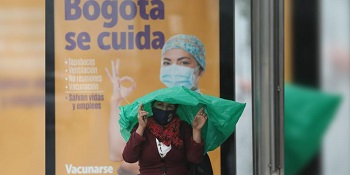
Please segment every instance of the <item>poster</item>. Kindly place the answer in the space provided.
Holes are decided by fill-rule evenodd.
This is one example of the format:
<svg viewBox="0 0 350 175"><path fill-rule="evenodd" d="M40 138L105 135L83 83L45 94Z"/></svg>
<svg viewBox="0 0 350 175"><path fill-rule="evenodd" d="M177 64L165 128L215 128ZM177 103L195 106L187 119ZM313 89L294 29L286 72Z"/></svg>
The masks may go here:
<svg viewBox="0 0 350 175"><path fill-rule="evenodd" d="M44 174L45 166L45 66L45 10L44 1L40 0L27 1L21 0L15 0L13 1L1 1L0 4L0 69L0 167L0 175L22 174L31 175L40 175Z"/></svg>
<svg viewBox="0 0 350 175"><path fill-rule="evenodd" d="M113 84L107 72L114 74L118 72L119 78L126 77L122 85L127 88L132 88L132 92L123 95L122 105L128 104L142 96L157 89L166 87L160 80L160 75L162 52L162 48L165 42L171 37L178 34L195 35L204 44L206 52L205 60L206 64L205 70L197 82L201 93L216 96L220 96L219 57L219 2L210 0L195 0L191 1L183 0L172 1L150 0L65 0L63 1L54 1L54 66L55 100L54 104L55 134L55 173L60 175L69 174L117 174L124 161L113 162L110 158L109 131L110 125L118 125L117 120L110 120L111 115L116 114L113 110L117 104L113 102ZM209 153L213 168L214 174L220 174L220 148Z"/></svg>

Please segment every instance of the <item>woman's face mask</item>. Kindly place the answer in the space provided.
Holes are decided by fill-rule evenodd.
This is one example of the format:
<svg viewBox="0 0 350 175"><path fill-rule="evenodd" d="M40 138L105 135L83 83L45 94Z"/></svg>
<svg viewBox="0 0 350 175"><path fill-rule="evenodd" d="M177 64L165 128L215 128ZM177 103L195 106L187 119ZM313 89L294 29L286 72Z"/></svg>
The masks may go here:
<svg viewBox="0 0 350 175"><path fill-rule="evenodd" d="M153 117L157 123L164 126L165 125L169 123L175 115L176 113L176 105L164 102L156 101L155 100L152 107Z"/></svg>
<svg viewBox="0 0 350 175"><path fill-rule="evenodd" d="M152 108L153 116L153 117L158 124L164 126L170 122L175 115L175 110L167 110L159 109L154 107Z"/></svg>
<svg viewBox="0 0 350 175"><path fill-rule="evenodd" d="M182 86L186 87L190 89L194 87L197 84L198 78L194 73L199 70L199 65L195 68L191 68L182 66L175 64L173 64L169 66L165 66L161 67L160 75L160 79L167 87Z"/></svg>

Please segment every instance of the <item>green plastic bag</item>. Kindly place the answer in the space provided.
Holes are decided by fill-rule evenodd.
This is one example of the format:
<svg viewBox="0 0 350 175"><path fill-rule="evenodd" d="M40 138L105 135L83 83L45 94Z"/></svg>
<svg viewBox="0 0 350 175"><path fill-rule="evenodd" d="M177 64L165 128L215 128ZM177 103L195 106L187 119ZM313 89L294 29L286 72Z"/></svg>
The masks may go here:
<svg viewBox="0 0 350 175"><path fill-rule="evenodd" d="M285 175L292 175L296 174L304 168L310 161L320 148L322 138L333 117L340 102L340 96L324 93L314 89L294 85L286 84L285 87L285 120L284 124L285 131L284 135L285 137L284 141L285 155Z"/></svg>
<svg viewBox="0 0 350 175"><path fill-rule="evenodd" d="M204 110L208 116L208 120L202 129L202 137L205 142L205 152L212 151L218 147L234 132L236 123L242 114L246 104L211 96L198 93L181 86L176 87L160 89L150 93L136 100L131 105L120 106L120 117L119 121L120 127L120 131L124 139L128 141L130 137L130 133L133 128L138 122L137 116L138 112L138 108L141 103L144 104L144 110L150 113L148 117L152 116L152 110L151 103L155 100L179 105L177 109L177 113L181 119L191 124L195 116L202 106L204 106Z"/></svg>

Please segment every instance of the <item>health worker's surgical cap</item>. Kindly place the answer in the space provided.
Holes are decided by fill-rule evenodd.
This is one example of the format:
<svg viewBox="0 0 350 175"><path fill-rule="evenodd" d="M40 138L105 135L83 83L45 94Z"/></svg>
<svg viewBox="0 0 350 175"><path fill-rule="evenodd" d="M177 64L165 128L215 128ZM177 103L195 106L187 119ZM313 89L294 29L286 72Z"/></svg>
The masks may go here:
<svg viewBox="0 0 350 175"><path fill-rule="evenodd" d="M196 36L192 35L179 34L174 36L173 36L167 40L162 49L162 55L163 55L169 50L174 49L176 48L181 49L191 54L197 61L204 71L206 67L205 53L206 54L205 48L204 45Z"/></svg>

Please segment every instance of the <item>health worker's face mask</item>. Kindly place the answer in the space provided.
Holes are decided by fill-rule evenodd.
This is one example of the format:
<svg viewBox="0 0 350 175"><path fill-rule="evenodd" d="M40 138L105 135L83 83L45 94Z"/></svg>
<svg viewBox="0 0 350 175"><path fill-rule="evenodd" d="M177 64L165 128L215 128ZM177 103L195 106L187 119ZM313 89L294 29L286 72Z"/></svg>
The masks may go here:
<svg viewBox="0 0 350 175"><path fill-rule="evenodd" d="M194 75L194 71L195 72L199 70L199 66L195 68L191 68L177 65L178 64L173 64L173 65L161 67L160 75L160 79L162 83L164 83L167 87L182 86L186 87L190 89L194 87L198 81L198 77Z"/></svg>
<svg viewBox="0 0 350 175"><path fill-rule="evenodd" d="M158 124L164 126L170 122L175 115L175 110L164 110L153 107L152 106L153 117Z"/></svg>

